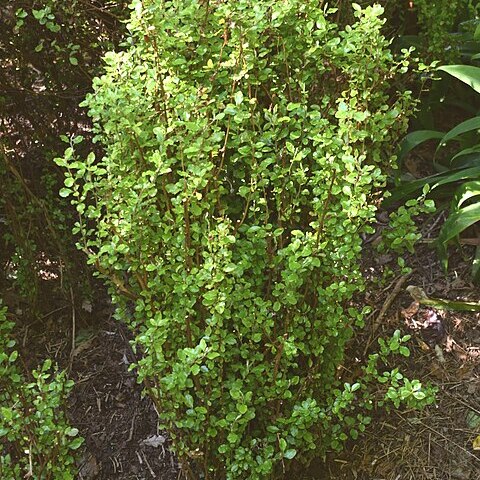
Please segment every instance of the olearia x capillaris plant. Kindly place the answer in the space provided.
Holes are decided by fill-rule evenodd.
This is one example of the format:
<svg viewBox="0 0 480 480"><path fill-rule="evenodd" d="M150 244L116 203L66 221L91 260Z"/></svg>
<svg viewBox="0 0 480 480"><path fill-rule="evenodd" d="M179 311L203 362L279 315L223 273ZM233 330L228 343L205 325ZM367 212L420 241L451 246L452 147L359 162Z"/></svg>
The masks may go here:
<svg viewBox="0 0 480 480"><path fill-rule="evenodd" d="M79 245L109 284L118 315L136 333L135 346L142 357L137 366L139 378L158 407L160 424L169 430L184 470L192 479L275 479L296 464L307 463L315 455L340 446L341 410L356 400L354 392L338 407L343 388L336 375L355 324L362 322L363 313L352 306L349 300L365 286L360 271L361 233L369 230L386 170L393 164L392 148L405 130L414 103L409 92L397 92L393 87L394 77L407 71L409 51L399 60L394 59L382 34L381 7L354 7L356 21L342 30L334 22L336 10L310 0L253 0L184 1L134 0L128 29L132 32L125 51L105 55L105 74L94 80L94 90L83 103L94 123L95 139L105 148L104 158L78 158L73 144L57 162L67 173L61 196L70 197L78 212Z"/></svg>
<svg viewBox="0 0 480 480"><path fill-rule="evenodd" d="M7 310L0 302L0 479L5 480L16 480L24 478L35 480L72 480L76 478L75 452L84 441L78 435L78 429L70 426L64 413L65 401L73 386L73 381L67 379L65 371L52 373L52 361L48 359L37 369L31 372L31 381L19 365L20 359L12 334L14 323L7 318Z"/></svg>

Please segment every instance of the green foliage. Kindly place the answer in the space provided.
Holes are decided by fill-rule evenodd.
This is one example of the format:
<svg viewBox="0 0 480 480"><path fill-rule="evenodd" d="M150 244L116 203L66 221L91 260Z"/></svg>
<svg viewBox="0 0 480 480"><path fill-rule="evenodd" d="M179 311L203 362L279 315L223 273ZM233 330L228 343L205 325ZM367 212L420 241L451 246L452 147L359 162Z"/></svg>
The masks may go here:
<svg viewBox="0 0 480 480"><path fill-rule="evenodd" d="M66 258L67 241L70 236L66 214L69 206L66 201L58 199L57 189L55 177L48 173L36 180L38 186L43 189L43 199L38 198L33 193L16 168L7 153L4 145L0 142L0 180L5 181L5 187L0 194L0 212L5 212L4 221L4 228L0 229L0 239L2 243L2 259L6 264L5 269L6 279L27 303L31 312L36 314L37 299L40 271L43 267L40 256L40 252L48 251L47 246L53 244L64 259ZM59 257L53 256L49 257L55 260Z"/></svg>
<svg viewBox="0 0 480 480"><path fill-rule="evenodd" d="M471 15L474 10L474 3L470 0L415 0L413 3L416 9L418 22L420 29L420 38L423 42L427 50L433 54L436 58L441 58L445 59L446 55L455 50L456 43L454 33L457 22L462 19L461 15Z"/></svg>
<svg viewBox="0 0 480 480"><path fill-rule="evenodd" d="M432 213L436 210L433 200L426 200L425 197L428 192L428 185L426 185L422 196L415 199L411 199L389 215L389 227L382 232L382 241L377 247L380 252L384 252L390 250L401 254L407 251L414 254L414 247L416 243L421 237L416 224L414 218L424 213Z"/></svg>
<svg viewBox="0 0 480 480"><path fill-rule="evenodd" d="M83 102L94 122L95 140L105 148L104 158L77 155L82 138L75 139L57 164L67 169L61 196L70 198L80 217L76 227L80 247L109 283L119 319L126 320L136 334L135 347L142 354L137 373L158 406L161 425L169 430L182 465L190 477L216 479L275 478L297 462L306 464L314 455L342 445L345 427L358 433L368 421L359 414L353 418L342 413L354 404L356 386L342 387L336 374L355 323L362 324L364 313L350 306L351 297L365 287L359 267L362 232L368 231L375 212L375 198L393 161L392 146L405 129L413 104L410 92L395 92L391 79L407 71L409 52L396 62L382 33L381 8L354 6L355 22L341 30L333 21L336 9L322 9L316 1L218 1L212 9L207 2L136 0L128 27L131 33L127 51L105 55L105 74L93 80L95 91Z"/></svg>
<svg viewBox="0 0 480 480"><path fill-rule="evenodd" d="M461 34L465 25L465 19L475 18L480 12L477 0L415 0L411 1L385 0L363 0L358 2L363 6L370 5L377 3L384 7L386 20L384 31L389 38L394 38L394 48L414 47L420 56L424 59L436 59L444 62L458 59L462 53L462 44L463 38ZM347 11L350 7L350 2L335 2L342 11L343 16L347 16Z"/></svg>
<svg viewBox="0 0 480 480"><path fill-rule="evenodd" d="M424 83L422 87L422 98L421 107L412 127L416 130L435 130L435 125L441 125L440 129L444 129L451 125L451 121L459 115L472 115L477 114L477 101L474 91L462 86L454 77L442 74L439 82L439 75L432 75L432 71L422 74L423 79L433 78L437 81ZM457 31L445 40L448 45L443 55L438 53L435 57L443 63L465 63L471 65L480 65L480 53L480 33L478 16L480 12L480 3L477 7L478 14L460 15L461 18L473 18L473 20L462 21L458 26ZM431 66L440 62L434 61ZM434 131L437 135L443 133Z"/></svg>
<svg viewBox="0 0 480 480"><path fill-rule="evenodd" d="M329 440L332 449L340 450L344 441L350 438L355 441L371 422L369 414L375 409L382 407L390 412L392 407L396 408L421 409L434 403L437 389L429 385L424 386L417 379L411 380L404 376L397 366L390 370L392 364L398 364L398 356L409 357L411 352L406 345L411 335L401 335L400 331L396 330L390 339L378 339L380 348L378 352L370 354L366 364L361 367L362 373L353 384L345 382L342 389L338 388L334 391L335 399L330 411L331 415L329 419L332 423L332 436ZM377 388L380 383L381 389Z"/></svg>
<svg viewBox="0 0 480 480"><path fill-rule="evenodd" d="M6 273L0 280L3 285L13 286L28 304L28 310L36 314L39 274L42 261L48 259L51 265L60 265L62 269L62 286L71 286L88 281L89 275L78 275L79 270L85 270L84 260L75 249L71 229L72 209L68 202L58 197L58 186L62 181L62 174L51 160L65 149L58 135L87 126L85 115L77 104L91 87L91 79L100 66L103 53L116 45L125 27L121 20L121 15L128 15L125 1L105 1L100 4L75 0L46 0L39 2L25 2L21 0L1 2L0 13L2 28L0 32L1 56L0 87L0 256L0 263Z"/></svg>
<svg viewBox="0 0 480 480"><path fill-rule="evenodd" d="M0 196L0 210L6 213L2 223L6 223L9 218L13 228L8 229L2 234L3 246L3 254L9 259L9 265L5 270L9 271L6 276L13 270L15 271L14 283L23 297L28 300L31 305L35 305L37 296L38 286L37 270L35 265L37 246L34 239L30 237L29 233L20 227L23 218L30 217L35 209L33 205L24 205L21 214L15 203L14 198L21 198L22 192L19 182L11 182L6 185ZM0 142L0 179L5 180L8 176L8 169L6 157L3 146Z"/></svg>
<svg viewBox="0 0 480 480"><path fill-rule="evenodd" d="M9 9L14 23L12 32L15 37L23 37L24 45L28 43L33 47L33 52L38 54L42 52L50 56L48 68L55 70L54 64L58 63L67 66L66 76L69 69L67 63L74 66L81 65L91 68L100 50L112 45L112 41L117 34L114 28L116 22L121 19L117 16L125 6L122 2L115 2L111 1L103 2L102 8L89 8L88 4L75 0L68 2L64 0L45 0L39 4L28 6L23 2L13 0ZM77 69L77 75L85 75L83 71Z"/></svg>
<svg viewBox="0 0 480 480"><path fill-rule="evenodd" d="M382 232L381 239L377 246L377 250L381 253L391 251L399 254L397 261L401 269L402 274L406 274L411 273L411 268L407 266L405 259L401 255L407 252L414 253L414 248L416 244L421 237L415 218L421 215L435 212L436 210L434 201L426 198L429 188L428 184L423 187L423 193L420 197L407 200L404 205L402 205L389 215L389 224Z"/></svg>
<svg viewBox="0 0 480 480"><path fill-rule="evenodd" d="M465 65L449 65L440 67L438 69L444 71L460 80L468 85L478 93L480 93L480 68L475 66ZM460 134L472 130L477 130L480 128L479 117L476 117L474 124L470 125L473 119L470 120L468 126L463 126L460 132L459 126L450 134L448 138L444 139L442 143L446 143L449 139L455 138ZM464 121L462 125L466 124Z"/></svg>
<svg viewBox="0 0 480 480"><path fill-rule="evenodd" d="M433 159L434 165L441 173L406 183L398 187L393 194L393 199L397 200L406 196L418 189L430 185L432 190L453 185L455 189L452 196L449 215L442 227L438 237L437 244L439 255L445 270L448 266L448 259L447 248L450 241L458 239L460 234L464 232L470 227L480 221L480 203L478 199L480 192L480 116L476 116L460 123L446 133L435 131L420 131L409 134L403 141L401 147L401 160L414 148L425 141L440 140ZM480 93L480 67L469 65L450 65L438 68L443 71L463 82L472 88L475 92ZM477 246L472 269L472 276L477 282L480 278L480 247ZM456 142L458 146L454 153L450 153L445 161L440 161L438 156L445 151L447 145Z"/></svg>
<svg viewBox="0 0 480 480"><path fill-rule="evenodd" d="M73 385L73 381L67 380L65 372L58 373L55 367L52 372L52 363L47 359L40 368L31 372L34 381L27 380L18 364L19 358L12 335L14 323L8 320L6 309L0 305L0 478L7 480L16 480L22 478L31 478L35 480L75 479L74 454L84 440L77 436L78 430L69 426L62 409L66 398Z"/></svg>
<svg viewBox="0 0 480 480"><path fill-rule="evenodd" d="M378 402L381 406L385 405L388 411L390 403L397 409L402 405L408 408L421 408L434 403L437 388L429 386L423 386L419 380L410 380L403 375L397 367L389 371L387 367L391 356L400 355L406 357L410 357L410 351L405 344L410 339L410 335L401 335L400 331L396 330L390 339L386 340L381 338L378 340L380 347L380 352L369 355L368 363L363 369L364 374L363 383L367 385L371 382L375 381L385 385L385 391L382 398ZM378 370L382 364L381 371Z"/></svg>

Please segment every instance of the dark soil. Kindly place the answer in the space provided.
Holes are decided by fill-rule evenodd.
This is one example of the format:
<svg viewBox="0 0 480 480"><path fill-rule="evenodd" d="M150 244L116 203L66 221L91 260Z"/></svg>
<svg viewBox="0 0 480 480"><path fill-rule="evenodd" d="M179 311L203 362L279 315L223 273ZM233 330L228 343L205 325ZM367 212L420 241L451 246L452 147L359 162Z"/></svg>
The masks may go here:
<svg viewBox="0 0 480 480"><path fill-rule="evenodd" d="M75 308L60 294L57 281L42 281L40 321L30 321L28 311L13 295L8 296L10 310L20 326L17 336L27 368L33 368L47 356L54 359L62 368L70 368L70 377L76 382L67 406L68 417L85 441L80 453L78 480L178 480L179 469L174 456L170 452L168 435L158 429L155 407L148 397L142 397L142 386L137 383L135 371L128 368L136 361L129 342L131 337L127 328L112 318L113 308L104 299L103 289L99 290L100 296L91 304L89 300L74 299ZM75 324L75 345L71 341L73 326Z"/></svg>
<svg viewBox="0 0 480 480"><path fill-rule="evenodd" d="M98 479L139 480L148 479L169 480L178 478L178 468L175 460L169 449L168 436L158 430L156 410L148 397L142 398L141 392L142 388L136 381L136 374L129 370L129 365L135 361L128 342L128 334L125 327L109 319L98 332L92 333L92 337L76 348L86 347L75 355L72 366L72 377L76 382L69 409L72 422L86 439L85 451L81 460L79 479L86 480Z"/></svg>

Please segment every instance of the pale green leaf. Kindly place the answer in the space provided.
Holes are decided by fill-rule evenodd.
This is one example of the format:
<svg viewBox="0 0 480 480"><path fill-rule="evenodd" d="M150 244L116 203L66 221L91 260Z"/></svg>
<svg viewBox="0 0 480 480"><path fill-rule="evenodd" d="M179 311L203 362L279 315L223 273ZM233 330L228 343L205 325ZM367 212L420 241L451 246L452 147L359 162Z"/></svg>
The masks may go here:
<svg viewBox="0 0 480 480"><path fill-rule="evenodd" d="M293 459L296 455L297 451L294 449L290 449L284 452L284 458L289 459Z"/></svg>
<svg viewBox="0 0 480 480"><path fill-rule="evenodd" d="M235 101L236 105L238 105L242 103L243 99L243 93L241 91L237 91L234 96Z"/></svg>
<svg viewBox="0 0 480 480"><path fill-rule="evenodd" d="M480 93L480 68L478 67L467 65L448 65L437 68L438 70L442 70L458 79L473 88L476 92Z"/></svg>
<svg viewBox="0 0 480 480"><path fill-rule="evenodd" d="M458 235L472 225L480 220L480 202L463 208L451 214L445 222L440 232L437 242L438 251L444 267L446 269L448 265L447 248L448 243L452 240L458 238Z"/></svg>
<svg viewBox="0 0 480 480"><path fill-rule="evenodd" d="M452 201L452 210L457 210L468 200L472 198L480 195L480 181L476 180L477 181L472 181L464 183L458 188Z"/></svg>

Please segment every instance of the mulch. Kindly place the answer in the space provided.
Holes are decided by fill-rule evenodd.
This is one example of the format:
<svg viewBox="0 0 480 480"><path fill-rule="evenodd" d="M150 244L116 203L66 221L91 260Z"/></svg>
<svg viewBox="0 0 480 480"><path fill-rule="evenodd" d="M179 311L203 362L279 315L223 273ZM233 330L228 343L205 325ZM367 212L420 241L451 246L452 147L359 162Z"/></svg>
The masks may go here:
<svg viewBox="0 0 480 480"><path fill-rule="evenodd" d="M11 309L17 317L19 346L27 368L33 369L47 356L57 362L61 368L68 368L70 377L76 382L66 407L70 423L78 429L85 442L79 451L78 468L78 480L179 480L179 469L176 459L171 452L168 434L158 430L158 416L150 399L142 395L142 386L137 383L135 370L129 367L136 361L130 345L131 335L126 326L112 318L113 308L105 298L104 290L100 289L99 299L74 298L75 309L59 292L55 280L41 282L41 320L29 321L28 313L21 304L13 302ZM75 345L71 341L73 326L75 326Z"/></svg>
<svg viewBox="0 0 480 480"><path fill-rule="evenodd" d="M480 480L480 313L449 311L439 312L442 334L432 343L431 336L420 330L413 329L407 312L413 300L403 287L378 323L377 319L383 305L392 300L390 296L401 276L396 274L387 287L379 287L377 281L387 269L394 271L396 259L392 255L384 257L367 250L364 257L364 269L369 282L365 299L373 308L365 329L354 340L345 363L354 362L372 337L388 337L397 329L413 336L408 345L412 357L398 361L401 371L410 379L416 378L438 388L436 403L421 411L404 411L378 412L365 434L354 443L348 445L344 453L331 456L325 468L328 473L324 478L331 480ZM415 254L405 256L413 271L405 284L419 286L431 297L458 300L480 301L480 289L470 281L469 273L473 251L466 249L461 254L453 248L449 270L446 275L429 240L436 235L439 223L436 218L431 218L422 227L423 239L416 249ZM374 341L366 354L373 353L376 347Z"/></svg>
<svg viewBox="0 0 480 480"><path fill-rule="evenodd" d="M137 384L135 372L129 370L129 366L135 361L128 344L129 334L125 327L119 323L110 319L88 338L77 349L86 344L86 348L74 356L71 374L76 383L68 409L70 413L71 422L80 430L80 434L86 439L85 450L80 461L79 480L106 480L110 479L129 480L145 480L150 479L169 480L178 478L178 467L175 459L169 449L168 435L157 428L157 414L153 404L148 397L142 397L142 386Z"/></svg>

